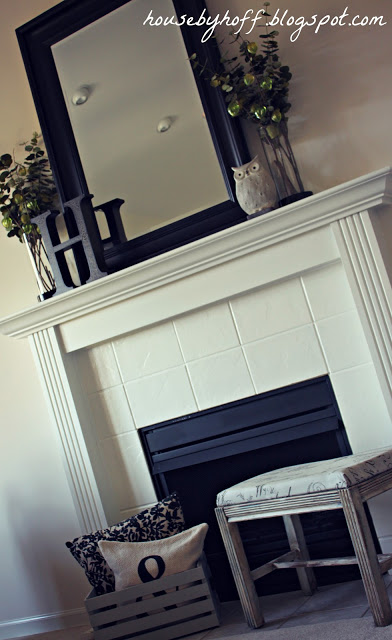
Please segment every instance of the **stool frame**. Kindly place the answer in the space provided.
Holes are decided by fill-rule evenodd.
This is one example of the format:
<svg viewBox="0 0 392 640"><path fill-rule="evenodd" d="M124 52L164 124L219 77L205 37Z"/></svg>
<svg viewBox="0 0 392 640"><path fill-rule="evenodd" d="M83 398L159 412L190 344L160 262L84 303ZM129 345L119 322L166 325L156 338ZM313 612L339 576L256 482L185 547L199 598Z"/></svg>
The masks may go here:
<svg viewBox="0 0 392 640"><path fill-rule="evenodd" d="M368 601L376 626L388 626L392 621L392 611L382 574L387 572L392 566L392 554L377 554L364 507L368 500L392 488L392 468L350 487L321 491L316 493L304 494L219 506L215 511L221 533L245 617L249 626L255 628L261 627L265 623L255 585L255 581L277 569L296 568L302 592L309 595L315 592L316 584L313 567L353 564L358 564ZM356 556L349 557L310 560L300 520L300 514L335 509L343 509L346 521ZM288 539L290 551L255 569L250 570L238 528L237 522L275 517L282 515Z"/></svg>

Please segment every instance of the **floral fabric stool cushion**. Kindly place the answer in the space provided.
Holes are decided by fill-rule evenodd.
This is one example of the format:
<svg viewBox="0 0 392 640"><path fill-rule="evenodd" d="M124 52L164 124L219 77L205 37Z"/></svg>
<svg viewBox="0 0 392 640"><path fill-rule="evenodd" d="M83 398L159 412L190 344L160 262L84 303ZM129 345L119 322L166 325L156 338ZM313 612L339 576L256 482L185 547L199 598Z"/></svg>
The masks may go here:
<svg viewBox="0 0 392 640"><path fill-rule="evenodd" d="M329 566L333 564L358 564L376 626L386 626L392 622L392 612L382 575L392 567L392 554L377 554L364 507L367 500L392 488L392 448L386 448L318 462L297 465L271 471L244 481L224 490L218 494L216 514L244 613L250 627L261 627L264 621L254 583L258 579L277 569L295 568L303 591L307 594L312 594L316 587L313 567ZM356 557L331 559L309 559L299 514L339 508L343 509ZM290 551L251 571L242 544L238 522L279 516L283 517L289 544Z"/></svg>
<svg viewBox="0 0 392 640"><path fill-rule="evenodd" d="M380 473L392 468L392 449L387 451L383 449L370 452L321 461L297 465L275 470L249 479L221 492L217 497L217 506L235 504L257 500L273 499L280 497L313 493L332 489L349 487L375 476Z"/></svg>

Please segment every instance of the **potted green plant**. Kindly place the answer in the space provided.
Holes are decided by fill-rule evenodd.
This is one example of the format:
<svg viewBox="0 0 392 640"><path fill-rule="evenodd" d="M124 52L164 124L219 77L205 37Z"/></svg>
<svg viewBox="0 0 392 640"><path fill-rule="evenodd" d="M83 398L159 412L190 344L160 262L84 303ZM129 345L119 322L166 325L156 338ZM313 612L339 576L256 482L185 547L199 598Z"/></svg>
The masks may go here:
<svg viewBox="0 0 392 640"><path fill-rule="evenodd" d="M267 22L270 15L267 10L270 3L264 2L264 16L263 33L259 35L260 44L243 38L240 33L235 34L231 31L232 43L238 45L238 56L230 57L223 55L220 59L220 68L212 71L194 53L190 58L193 68L203 76L207 75L211 86L224 92L229 116L244 118L256 124L267 165L276 187L280 206L312 194L305 190L290 142L288 131L288 115L291 105L288 99L290 82L292 75L288 66L282 64L279 58L279 49L277 39L278 31L269 29Z"/></svg>
<svg viewBox="0 0 392 640"><path fill-rule="evenodd" d="M26 244L35 273L40 291L40 298L45 299L55 292L55 283L49 266L47 254L43 243L39 227L34 221L35 216L50 209L58 208L58 196L48 159L44 150L39 144L39 134L34 132L29 143L23 143L24 149L27 155L22 162L18 161L13 154L6 153L0 156L0 210L2 214L2 224L7 232L8 237L16 237L18 241Z"/></svg>

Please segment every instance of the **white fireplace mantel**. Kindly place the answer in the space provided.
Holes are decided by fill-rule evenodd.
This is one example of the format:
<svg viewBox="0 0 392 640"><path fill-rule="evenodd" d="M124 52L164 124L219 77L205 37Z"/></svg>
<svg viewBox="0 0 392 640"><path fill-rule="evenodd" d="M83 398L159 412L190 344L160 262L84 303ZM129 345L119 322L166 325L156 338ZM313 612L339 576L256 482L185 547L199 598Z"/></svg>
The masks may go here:
<svg viewBox="0 0 392 640"><path fill-rule="evenodd" d="M235 226L113 274L10 316L0 321L0 333L18 338L24 338L49 327L60 326L85 318L89 326L89 336L82 340L83 344L66 345L67 351L110 338L119 333L119 328L106 326L102 335L91 335L91 315L157 289L162 289L172 284L287 240L296 236L339 222L363 211L374 210L392 203L392 169L387 167L380 170L317 194L298 202ZM127 317L124 330L128 332L146 324L159 321L167 311L155 307L151 319L147 319L145 313L141 325L133 312ZM193 291L194 297L178 310L178 303L174 305L178 313L202 306L203 302L196 297L208 297L208 292Z"/></svg>
<svg viewBox="0 0 392 640"><path fill-rule="evenodd" d="M392 222L392 169L388 167L222 231L106 277L0 320L0 333L17 338L29 338L52 417L60 438L70 485L83 531L90 531L106 525L106 517L82 428L87 410L72 384L72 354L102 343L245 294L262 288L339 262L343 265L355 302L383 396L392 423Z"/></svg>

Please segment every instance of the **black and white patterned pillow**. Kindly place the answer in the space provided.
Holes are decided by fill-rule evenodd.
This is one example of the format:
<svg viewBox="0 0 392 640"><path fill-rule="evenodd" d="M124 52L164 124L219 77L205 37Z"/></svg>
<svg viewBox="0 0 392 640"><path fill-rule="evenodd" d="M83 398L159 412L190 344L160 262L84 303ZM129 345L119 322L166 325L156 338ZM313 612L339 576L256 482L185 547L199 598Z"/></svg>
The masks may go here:
<svg viewBox="0 0 392 640"><path fill-rule="evenodd" d="M122 522L105 529L81 536L65 543L71 553L84 570L90 583L95 589L97 596L114 590L114 575L101 553L98 546L98 540L112 540L122 542L138 542L162 539L181 532L185 529L185 525L183 513L177 494L173 493L165 499Z"/></svg>

